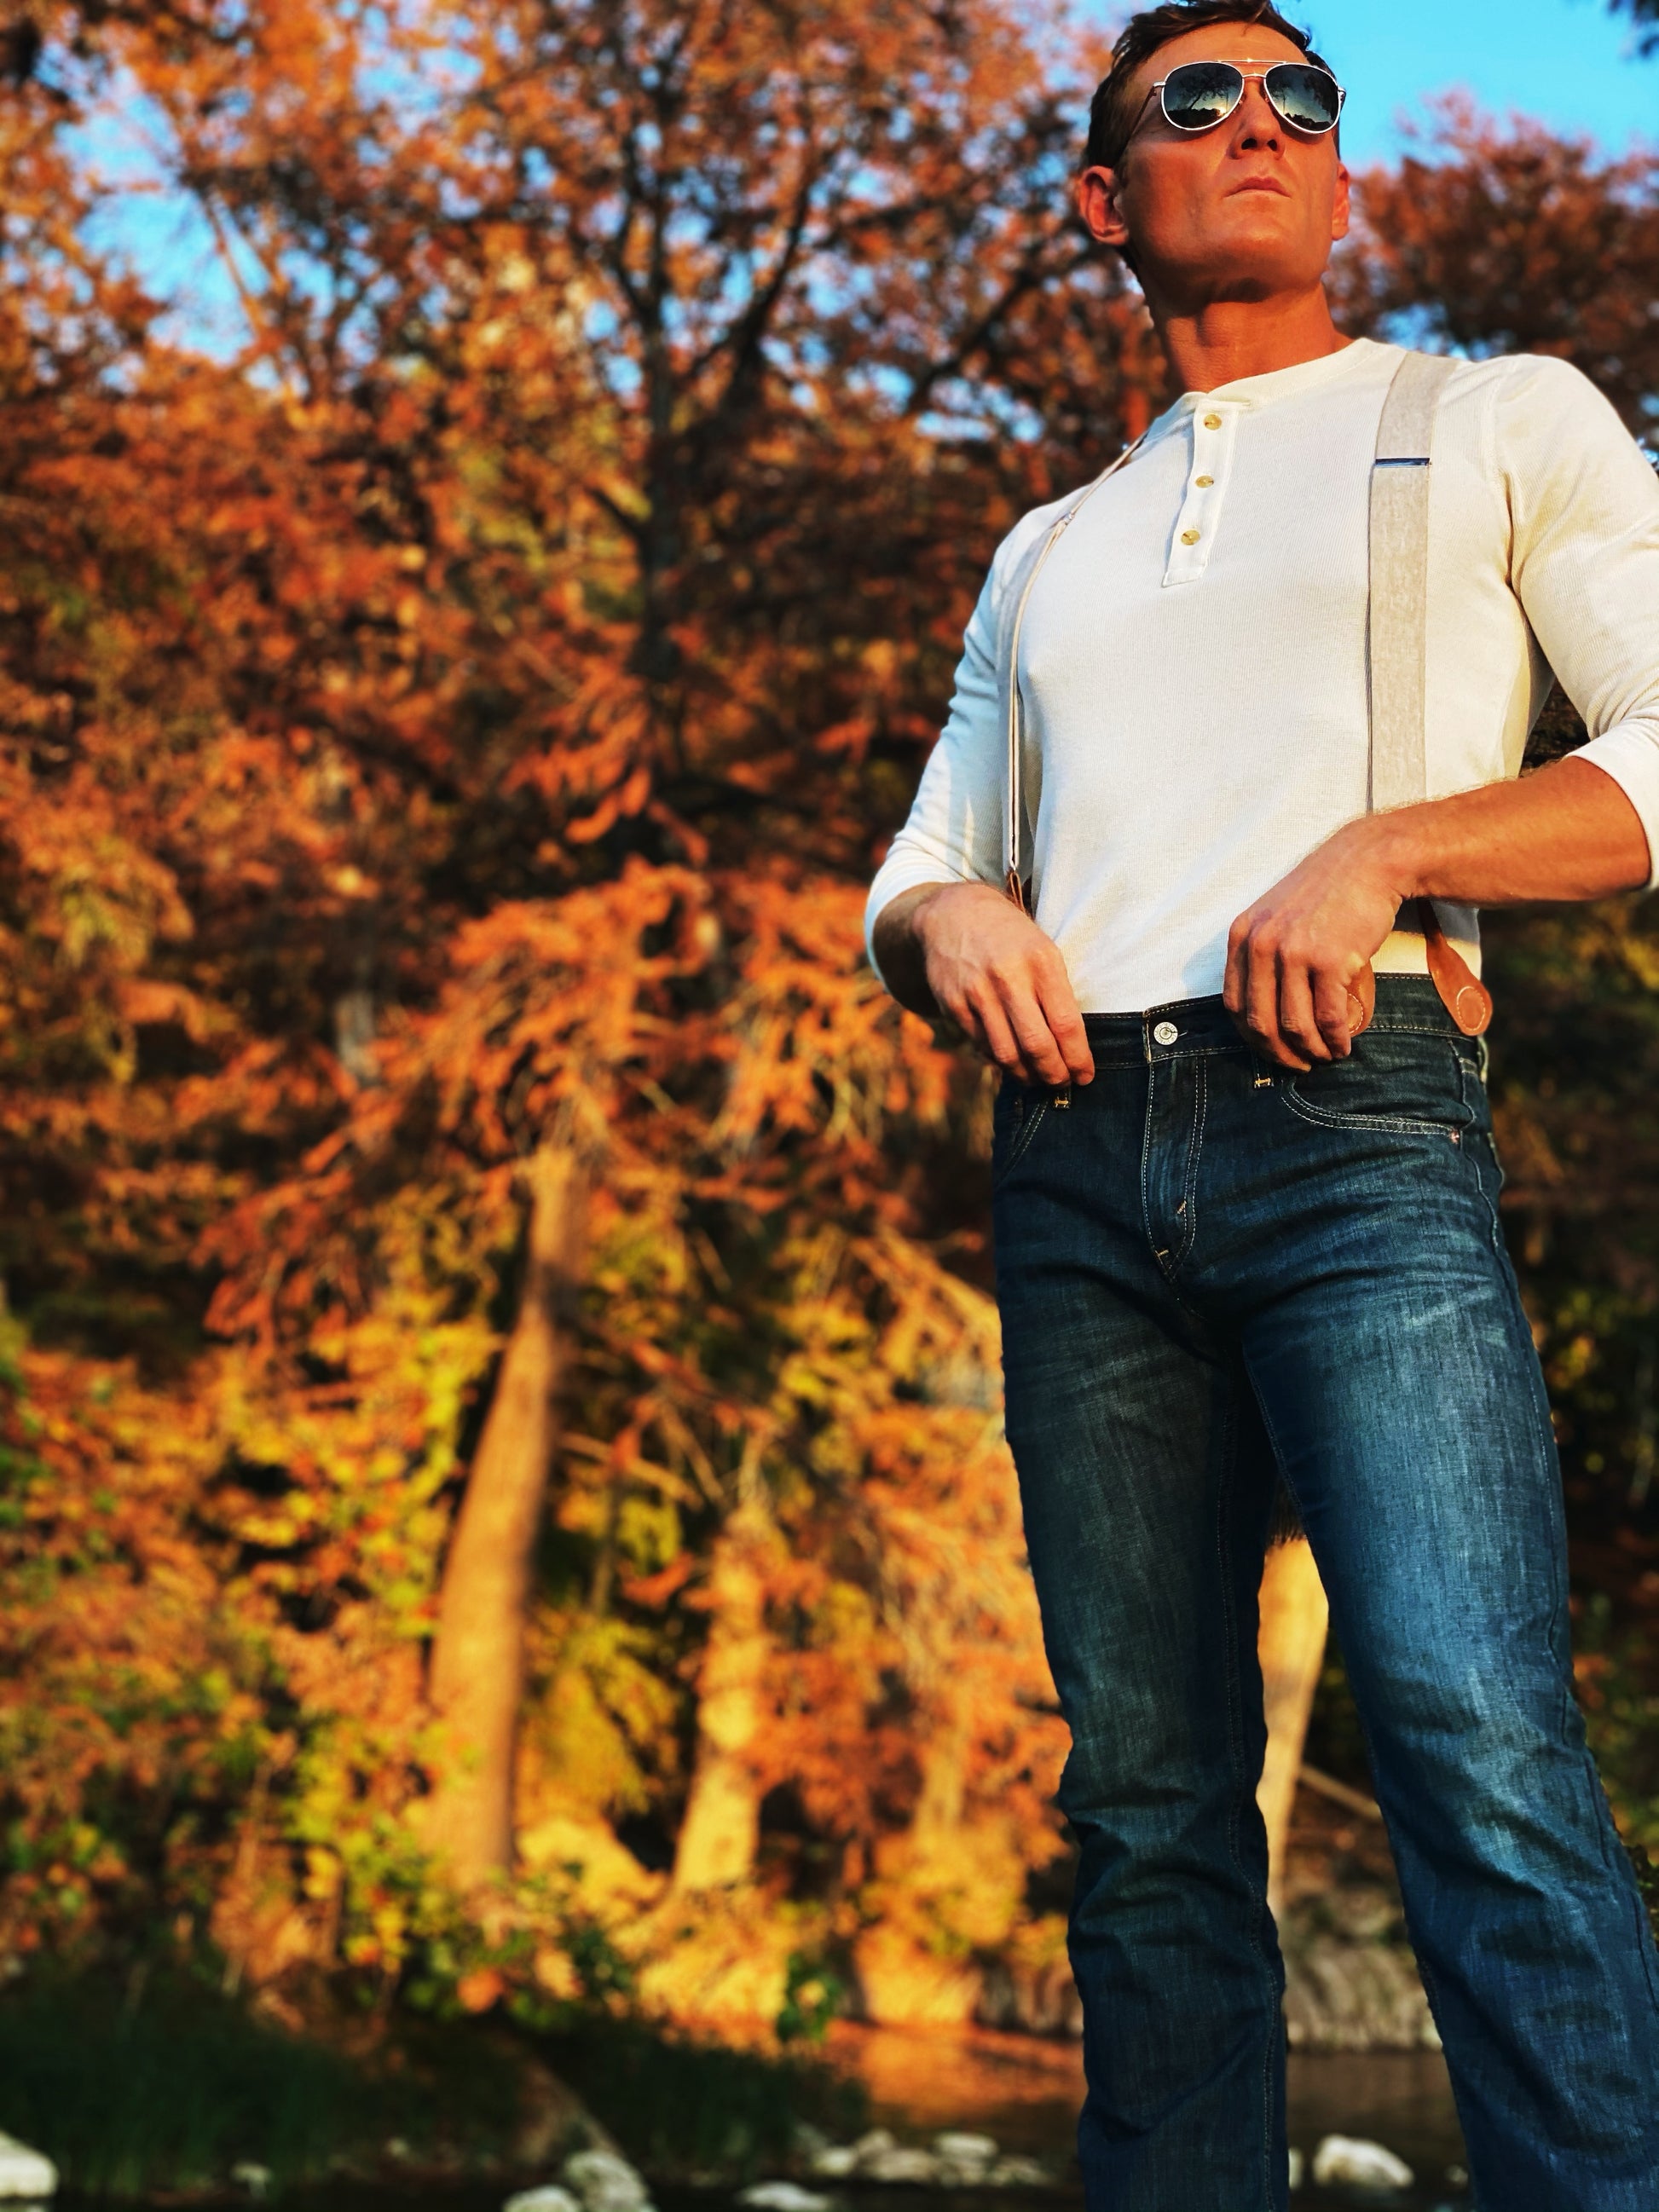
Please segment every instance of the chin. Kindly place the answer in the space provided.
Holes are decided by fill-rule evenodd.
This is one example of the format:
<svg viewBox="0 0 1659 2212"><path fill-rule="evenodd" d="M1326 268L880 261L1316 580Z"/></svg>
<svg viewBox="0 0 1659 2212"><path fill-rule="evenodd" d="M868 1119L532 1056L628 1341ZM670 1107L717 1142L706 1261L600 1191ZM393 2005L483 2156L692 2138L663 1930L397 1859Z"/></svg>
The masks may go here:
<svg viewBox="0 0 1659 2212"><path fill-rule="evenodd" d="M1234 219L1218 225L1194 252L1182 257L1189 270L1207 278L1236 276L1240 283L1256 283L1268 292L1292 289L1318 279L1326 260L1310 257L1303 240L1286 237L1282 220L1275 220L1272 204L1257 216L1253 210L1244 210L1244 221Z"/></svg>

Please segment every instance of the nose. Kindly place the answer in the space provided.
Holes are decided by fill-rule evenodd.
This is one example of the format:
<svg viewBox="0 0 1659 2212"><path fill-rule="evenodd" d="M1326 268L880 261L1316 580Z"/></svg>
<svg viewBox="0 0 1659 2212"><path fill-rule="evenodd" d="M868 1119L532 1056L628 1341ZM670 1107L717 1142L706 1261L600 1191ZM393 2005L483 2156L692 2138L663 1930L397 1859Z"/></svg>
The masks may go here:
<svg viewBox="0 0 1659 2212"><path fill-rule="evenodd" d="M1283 149L1285 128L1260 79L1247 80L1243 97L1236 115L1236 143L1240 151L1260 148Z"/></svg>

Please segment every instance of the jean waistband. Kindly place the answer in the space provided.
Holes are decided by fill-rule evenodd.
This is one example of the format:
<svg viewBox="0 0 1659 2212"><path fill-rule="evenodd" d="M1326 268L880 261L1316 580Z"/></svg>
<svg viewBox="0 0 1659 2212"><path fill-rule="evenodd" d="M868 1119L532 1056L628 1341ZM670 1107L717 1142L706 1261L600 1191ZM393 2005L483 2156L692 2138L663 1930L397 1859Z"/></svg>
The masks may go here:
<svg viewBox="0 0 1659 2212"><path fill-rule="evenodd" d="M1226 1053L1249 1054L1252 1049L1240 1034L1219 995L1170 1003L1136 1013L1089 1013L1083 1017L1097 1066L1134 1065ZM1393 1031L1461 1037L1462 1034L1443 1004L1431 979L1419 975L1384 974L1377 977L1376 1007L1370 1033Z"/></svg>

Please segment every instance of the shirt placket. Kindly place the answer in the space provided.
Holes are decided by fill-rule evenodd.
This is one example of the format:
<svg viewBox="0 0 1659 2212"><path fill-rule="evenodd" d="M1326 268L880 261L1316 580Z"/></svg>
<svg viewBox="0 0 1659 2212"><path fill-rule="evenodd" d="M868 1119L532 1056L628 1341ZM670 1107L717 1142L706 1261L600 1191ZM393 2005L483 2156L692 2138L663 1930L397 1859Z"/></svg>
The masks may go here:
<svg viewBox="0 0 1659 2212"><path fill-rule="evenodd" d="M1196 407L1191 418L1191 460L1182 504L1175 527L1164 580L1165 587L1197 581L1205 575L1218 528L1231 473L1239 406L1224 402L1206 402Z"/></svg>

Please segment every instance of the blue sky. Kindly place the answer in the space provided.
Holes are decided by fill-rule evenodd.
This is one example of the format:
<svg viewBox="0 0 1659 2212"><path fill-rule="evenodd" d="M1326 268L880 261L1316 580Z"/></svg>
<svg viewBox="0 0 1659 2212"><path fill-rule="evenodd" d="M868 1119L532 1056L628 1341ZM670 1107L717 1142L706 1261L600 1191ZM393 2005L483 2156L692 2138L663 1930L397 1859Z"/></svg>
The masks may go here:
<svg viewBox="0 0 1659 2212"><path fill-rule="evenodd" d="M1624 151L1637 137L1659 145L1659 59L1638 61L1628 21L1610 15L1603 0L1280 0L1294 20L1309 23L1350 91L1344 127L1344 152L1355 166L1394 157L1402 144L1400 124L1436 92L1461 88L1491 112L1524 112L1559 131L1588 134L1611 152ZM241 335L240 319L209 240L188 210L144 191L142 181L148 167L142 112L131 112L88 133L88 152L107 179L123 178L139 188L110 207L98 228L101 242L116 246L161 289L181 300L175 326L197 343L234 348ZM1073 0L1085 14L1109 23L1121 21L1135 0Z"/></svg>
<svg viewBox="0 0 1659 2212"><path fill-rule="evenodd" d="M1419 112L1425 94L1460 86L1495 112L1521 110L1559 130L1589 134L1611 150L1623 151L1637 135L1659 143L1659 60L1636 61L1628 20L1609 15L1603 0L1279 0L1288 15L1310 27L1350 91L1344 131L1344 152L1355 163L1389 158L1401 150L1396 121L1402 112ZM1121 20L1127 5L1110 4L1090 9L1109 21Z"/></svg>

